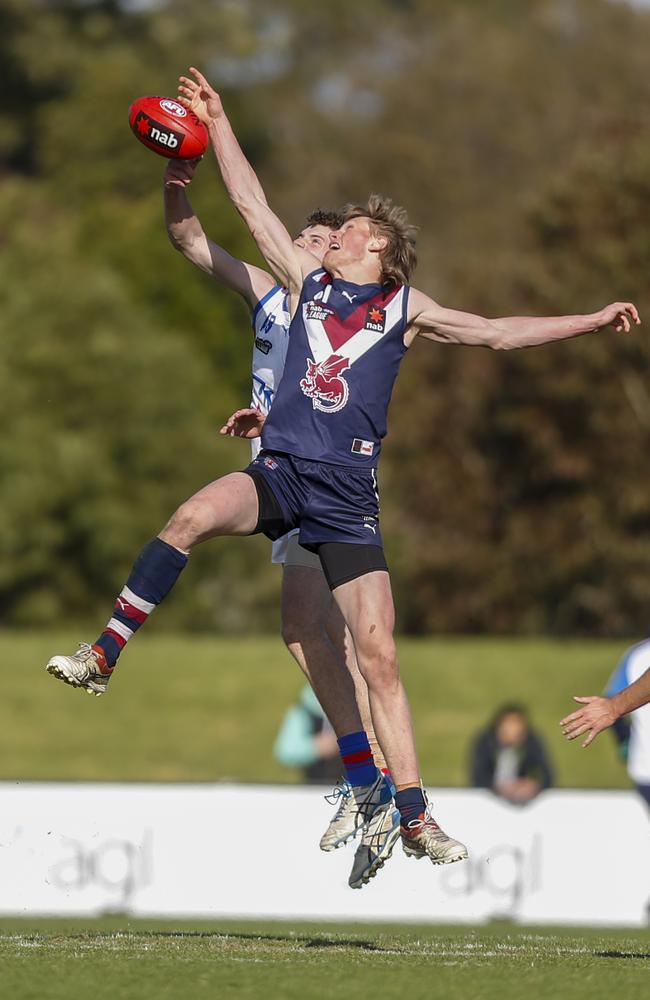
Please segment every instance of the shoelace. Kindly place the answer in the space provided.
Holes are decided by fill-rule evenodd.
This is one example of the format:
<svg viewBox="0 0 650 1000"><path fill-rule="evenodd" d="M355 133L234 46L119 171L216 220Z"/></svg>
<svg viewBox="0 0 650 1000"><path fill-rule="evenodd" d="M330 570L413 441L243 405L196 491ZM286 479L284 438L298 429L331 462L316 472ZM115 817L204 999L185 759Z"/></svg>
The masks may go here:
<svg viewBox="0 0 650 1000"><path fill-rule="evenodd" d="M92 645L86 642L80 642L79 647L75 655L79 659L84 663L95 654ZM108 672L102 671L97 662L96 656L95 658L95 664L98 669L92 669L90 675L91 679L95 679L98 677L108 677L112 671Z"/></svg>
<svg viewBox="0 0 650 1000"><path fill-rule="evenodd" d="M422 819L411 820L407 825L407 829L415 831L417 830L421 830L426 827L439 832L443 832L427 808Z"/></svg>
<svg viewBox="0 0 650 1000"><path fill-rule="evenodd" d="M330 794L324 796L326 802L331 805L336 805L338 801L338 808L335 819L342 813L352 793L352 787L346 780L334 787Z"/></svg>

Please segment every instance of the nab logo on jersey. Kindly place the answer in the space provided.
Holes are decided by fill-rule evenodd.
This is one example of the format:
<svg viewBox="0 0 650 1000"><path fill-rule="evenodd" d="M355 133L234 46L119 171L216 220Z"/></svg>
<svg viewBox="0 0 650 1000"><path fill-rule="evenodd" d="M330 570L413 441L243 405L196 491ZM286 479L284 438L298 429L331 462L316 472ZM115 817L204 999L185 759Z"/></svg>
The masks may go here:
<svg viewBox="0 0 650 1000"><path fill-rule="evenodd" d="M367 311L365 326L365 329L379 333L383 333L385 329L386 319L386 313L384 309L375 305L370 305Z"/></svg>
<svg viewBox="0 0 650 1000"><path fill-rule="evenodd" d="M305 395L312 399L313 408L323 412L336 412L340 410L346 405L349 395L349 388L347 382L341 377L341 373L350 367L350 359L334 354L322 362L318 363L307 357L307 369L305 377L300 381L300 388Z"/></svg>
<svg viewBox="0 0 650 1000"><path fill-rule="evenodd" d="M309 320L315 320L325 322L330 316L334 315L334 311L331 307L324 305L320 302L314 301L309 301L306 305L306 318Z"/></svg>

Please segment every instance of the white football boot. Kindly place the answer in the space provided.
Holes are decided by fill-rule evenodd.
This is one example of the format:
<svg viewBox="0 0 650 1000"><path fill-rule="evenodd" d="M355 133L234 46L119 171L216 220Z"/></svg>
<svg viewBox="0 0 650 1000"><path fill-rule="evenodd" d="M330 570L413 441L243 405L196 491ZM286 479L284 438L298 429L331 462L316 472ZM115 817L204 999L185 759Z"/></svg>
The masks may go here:
<svg viewBox="0 0 650 1000"><path fill-rule="evenodd" d="M360 889L371 880L391 856L394 846L400 835L400 814L395 808L391 800L377 810L370 823L362 835L360 843L356 851L348 883L351 888Z"/></svg>
<svg viewBox="0 0 650 1000"><path fill-rule="evenodd" d="M83 641L74 655L57 655L51 658L46 667L47 671L53 676L74 687L82 688L89 694L93 694L97 696L104 694L113 671L106 664L104 656L101 650Z"/></svg>
<svg viewBox="0 0 650 1000"><path fill-rule="evenodd" d="M418 818L409 822L406 827L400 827L403 848L405 855L419 859L428 857L434 865L447 864L466 859L468 855L467 848L461 843L448 836L440 827L431 814L430 807L427 803L426 811Z"/></svg>
<svg viewBox="0 0 650 1000"><path fill-rule="evenodd" d="M368 826L377 810L389 800L390 793L383 774L378 771L374 783L362 786L351 786L346 780L336 787L331 795L325 797L330 804L334 804L338 799L338 807L334 815L320 841L321 850L328 852L338 848L349 840L354 838Z"/></svg>

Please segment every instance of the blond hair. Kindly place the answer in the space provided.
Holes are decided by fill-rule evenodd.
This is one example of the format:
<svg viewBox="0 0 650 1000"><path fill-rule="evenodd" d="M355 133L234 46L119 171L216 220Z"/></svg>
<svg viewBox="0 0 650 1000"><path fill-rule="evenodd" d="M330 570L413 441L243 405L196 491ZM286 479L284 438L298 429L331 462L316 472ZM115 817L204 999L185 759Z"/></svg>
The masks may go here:
<svg viewBox="0 0 650 1000"><path fill-rule="evenodd" d="M370 222L370 229L373 236L386 237L387 247L379 253L382 271L382 283L387 285L408 284L411 275L417 265L417 258L415 246L417 229L409 222L406 210L402 207L393 204L392 200L378 194L371 194L366 206L346 205L343 210L345 220L358 217L367 217Z"/></svg>

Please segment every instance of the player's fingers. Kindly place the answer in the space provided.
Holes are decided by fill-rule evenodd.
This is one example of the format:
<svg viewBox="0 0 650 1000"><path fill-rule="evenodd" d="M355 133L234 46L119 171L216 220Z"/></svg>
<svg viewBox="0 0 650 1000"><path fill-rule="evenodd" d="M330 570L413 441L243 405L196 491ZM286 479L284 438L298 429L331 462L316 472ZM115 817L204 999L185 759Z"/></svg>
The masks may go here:
<svg viewBox="0 0 650 1000"><path fill-rule="evenodd" d="M592 730L582 744L582 748L587 748L593 741L599 730Z"/></svg>
<svg viewBox="0 0 650 1000"><path fill-rule="evenodd" d="M574 739L591 729L593 724L587 720L583 720L579 723L575 724L565 732L565 736L569 739Z"/></svg>
<svg viewBox="0 0 650 1000"><path fill-rule="evenodd" d="M203 75L197 68L191 66L189 69L190 71L195 77L199 84L203 87L209 87L207 79Z"/></svg>
<svg viewBox="0 0 650 1000"><path fill-rule="evenodd" d="M628 302L624 304L625 308L635 323L638 324L640 323L640 317L637 308L634 303Z"/></svg>
<svg viewBox="0 0 650 1000"><path fill-rule="evenodd" d="M595 700L596 700L597 696L574 696L573 700L581 704L588 704Z"/></svg>

